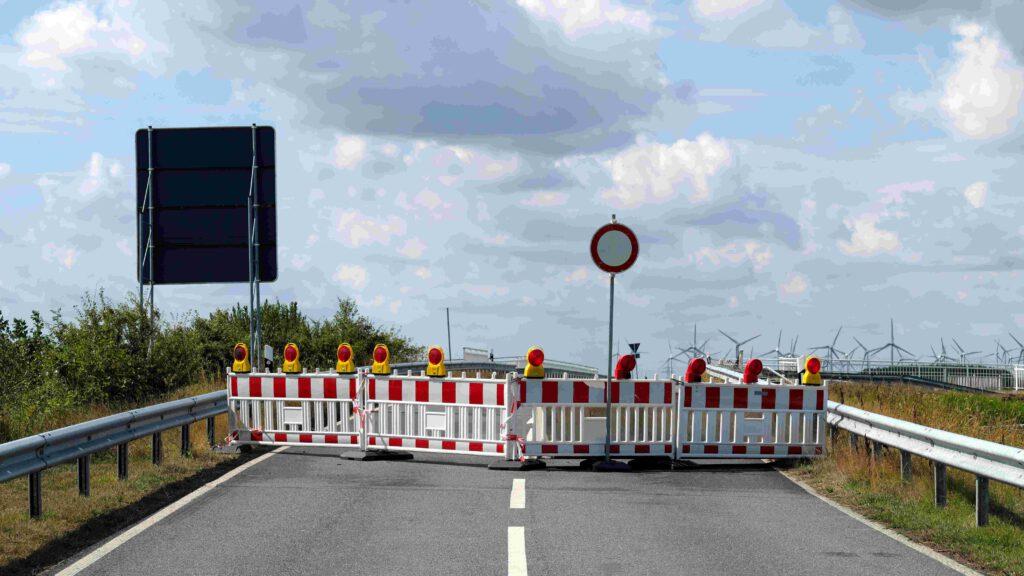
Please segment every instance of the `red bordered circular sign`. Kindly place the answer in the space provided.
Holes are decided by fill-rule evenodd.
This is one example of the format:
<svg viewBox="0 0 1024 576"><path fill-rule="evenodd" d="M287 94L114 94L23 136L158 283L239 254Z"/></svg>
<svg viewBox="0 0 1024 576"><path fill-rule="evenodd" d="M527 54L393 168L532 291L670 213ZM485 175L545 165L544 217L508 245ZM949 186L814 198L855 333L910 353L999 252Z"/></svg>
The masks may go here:
<svg viewBox="0 0 1024 576"><path fill-rule="evenodd" d="M639 247L637 237L629 227L616 222L604 225L593 235L590 246L590 250L593 261L601 270L611 273L619 273L625 271L633 265L638 257Z"/></svg>

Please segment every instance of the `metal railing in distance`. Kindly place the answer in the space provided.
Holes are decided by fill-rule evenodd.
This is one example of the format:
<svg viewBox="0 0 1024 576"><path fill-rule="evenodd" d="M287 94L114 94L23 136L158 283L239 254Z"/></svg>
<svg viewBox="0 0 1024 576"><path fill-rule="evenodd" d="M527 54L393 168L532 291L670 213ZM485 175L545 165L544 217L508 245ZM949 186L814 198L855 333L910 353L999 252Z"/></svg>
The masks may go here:
<svg viewBox="0 0 1024 576"><path fill-rule="evenodd" d="M182 428L182 453L189 450L189 438L188 425L206 419L208 442L213 443L213 418L227 411L227 396L223 391L168 402L129 411L23 438L0 445L0 483L26 475L30 476L30 515L38 518L41 514L42 495L39 474L47 468L77 460L79 467L79 492L84 495L89 494L89 461L91 454L118 446L118 477L127 478L127 443L146 436L154 436L154 461L160 461L159 434L173 428Z"/></svg>
<svg viewBox="0 0 1024 576"><path fill-rule="evenodd" d="M910 455L916 455L930 460L935 465L935 503L941 506L946 503L946 480L945 467L950 466L976 475L976 518L979 525L987 524L988 513L988 480L991 479L1024 489L1024 450L892 418L834 402L828 402L828 422L833 426L846 430L855 436L862 436L872 442L889 446L900 450L902 474L907 481L910 476Z"/></svg>
<svg viewBox="0 0 1024 576"><path fill-rule="evenodd" d="M501 379L445 378L405 375L367 376L365 390L365 431L367 448L398 448L411 451L501 455L505 453L507 439L505 435L507 397L511 376Z"/></svg>
<svg viewBox="0 0 1024 576"><path fill-rule="evenodd" d="M232 443L244 445L302 445L315 444L360 446L359 416L357 411L361 391L358 377L332 374L289 374L260 373L228 375L229 410Z"/></svg>
<svg viewBox="0 0 1024 576"><path fill-rule="evenodd" d="M558 379L518 379L518 396L520 404L514 423L515 430L524 430L522 450L525 456L575 457L603 456L605 452L606 418L605 380L564 378ZM611 456L669 456L673 455L674 421L674 383L669 380L623 380L611 382Z"/></svg>

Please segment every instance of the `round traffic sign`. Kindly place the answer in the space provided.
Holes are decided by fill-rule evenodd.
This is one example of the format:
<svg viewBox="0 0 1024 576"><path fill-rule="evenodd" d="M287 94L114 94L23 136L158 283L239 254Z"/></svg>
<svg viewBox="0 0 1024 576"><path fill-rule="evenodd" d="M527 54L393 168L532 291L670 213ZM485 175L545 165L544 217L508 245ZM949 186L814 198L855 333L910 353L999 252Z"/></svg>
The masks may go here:
<svg viewBox="0 0 1024 576"><path fill-rule="evenodd" d="M639 248L636 236L631 229L614 221L599 228L592 238L590 248L592 259L599 268L610 273L620 273L631 267L637 259Z"/></svg>

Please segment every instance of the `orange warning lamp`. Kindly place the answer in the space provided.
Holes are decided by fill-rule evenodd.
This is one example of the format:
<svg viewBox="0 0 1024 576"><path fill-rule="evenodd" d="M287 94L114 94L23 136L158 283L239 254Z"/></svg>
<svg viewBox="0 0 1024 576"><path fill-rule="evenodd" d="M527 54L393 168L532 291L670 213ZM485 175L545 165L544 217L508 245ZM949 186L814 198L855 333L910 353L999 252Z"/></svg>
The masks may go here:
<svg viewBox="0 0 1024 576"><path fill-rule="evenodd" d="M347 343L341 343L337 349L337 357L336 372L340 374L351 374L356 372L353 351L351 345Z"/></svg>
<svg viewBox="0 0 1024 576"><path fill-rule="evenodd" d="M544 359L544 354L541 348L537 347L532 347L527 351L526 360L524 371L525 378L544 378L544 369L543 365Z"/></svg>
<svg viewBox="0 0 1024 576"><path fill-rule="evenodd" d="M431 346L428 352L428 365L426 371L427 376L436 377L442 377L446 376L447 372L444 362L444 354L443 349L439 346Z"/></svg>
<svg viewBox="0 0 1024 576"><path fill-rule="evenodd" d="M301 372L301 368L299 360L299 350L296 344L292 343L287 343L284 349L284 361L282 367L282 371L285 373L297 373Z"/></svg>
<svg viewBox="0 0 1024 576"><path fill-rule="evenodd" d="M760 360L755 358L748 361L745 367L742 380L746 384L756 384L763 369L763 364Z"/></svg>
<svg viewBox="0 0 1024 576"><path fill-rule="evenodd" d="M706 370L706 361L702 358L692 358L689 363L683 380L687 383L700 383Z"/></svg>
<svg viewBox="0 0 1024 576"><path fill-rule="evenodd" d="M249 359L249 353L247 345L243 343L237 343L233 348L232 355L233 357L232 372L239 373L247 373L251 371L251 365Z"/></svg>
<svg viewBox="0 0 1024 576"><path fill-rule="evenodd" d="M822 385L822 378L820 373L821 369L821 363L820 359L814 356L809 356L805 362L805 368L801 378L801 383L809 385Z"/></svg>
<svg viewBox="0 0 1024 576"><path fill-rule="evenodd" d="M377 344L373 351L373 362L371 368L371 373L375 375L389 375L391 371L389 363L390 355L388 348L385 344Z"/></svg>

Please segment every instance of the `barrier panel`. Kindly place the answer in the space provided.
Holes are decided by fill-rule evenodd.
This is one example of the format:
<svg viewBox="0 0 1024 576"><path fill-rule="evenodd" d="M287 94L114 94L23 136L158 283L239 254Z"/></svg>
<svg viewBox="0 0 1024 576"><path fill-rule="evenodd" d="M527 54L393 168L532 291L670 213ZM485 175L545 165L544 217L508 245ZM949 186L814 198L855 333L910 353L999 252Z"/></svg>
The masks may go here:
<svg viewBox="0 0 1024 576"><path fill-rule="evenodd" d="M506 451L506 439L504 432L506 421L507 393L511 379L433 378L424 376L393 375L389 376L368 376L366 385L365 426L367 447L396 448L412 451L504 455Z"/></svg>
<svg viewBox="0 0 1024 576"><path fill-rule="evenodd" d="M678 437L676 441L678 458L785 458L822 456L824 452L826 423L827 387L754 384L702 384L683 384L680 394L678 413Z"/></svg>
<svg viewBox="0 0 1024 576"><path fill-rule="evenodd" d="M314 374L229 374L228 379L228 410L232 444L291 445L308 445L312 444L360 446L359 403L361 391L358 375L349 376Z"/></svg>
<svg viewBox="0 0 1024 576"><path fill-rule="evenodd" d="M605 380L523 378L518 380L518 408L514 419L515 429L526 432L519 435L524 456L573 457L604 456L605 450L606 422ZM666 380L612 380L611 385L611 456L673 456L674 422L673 405L674 383Z"/></svg>

